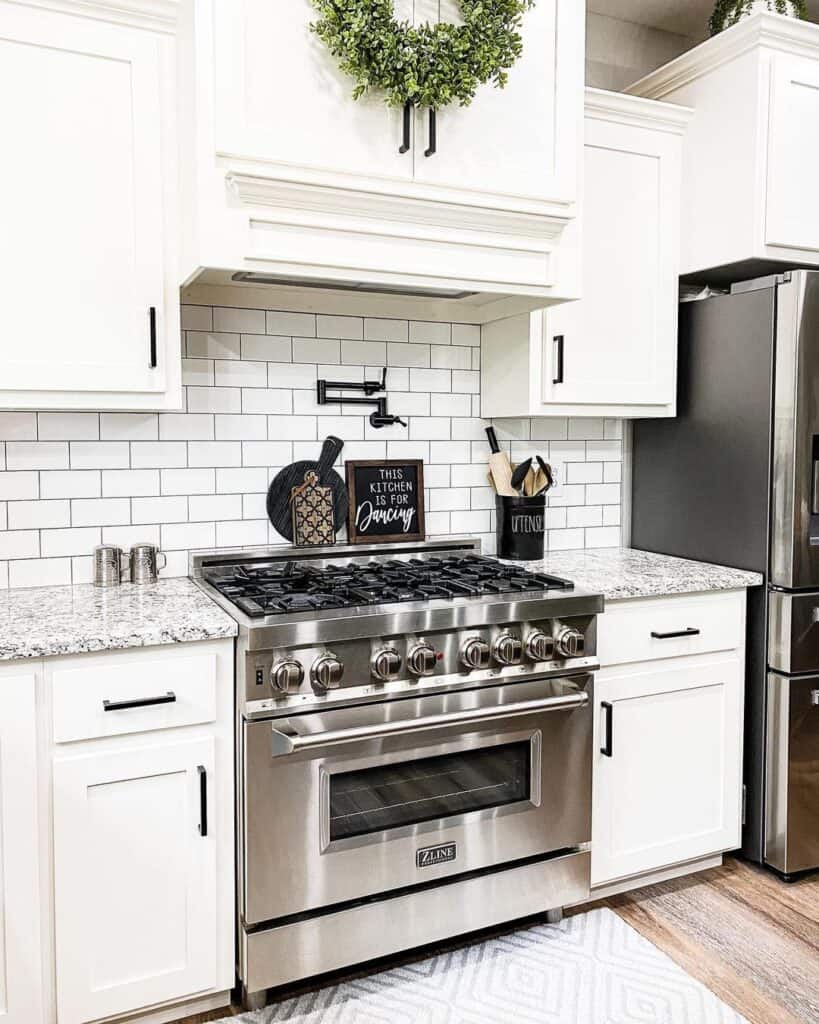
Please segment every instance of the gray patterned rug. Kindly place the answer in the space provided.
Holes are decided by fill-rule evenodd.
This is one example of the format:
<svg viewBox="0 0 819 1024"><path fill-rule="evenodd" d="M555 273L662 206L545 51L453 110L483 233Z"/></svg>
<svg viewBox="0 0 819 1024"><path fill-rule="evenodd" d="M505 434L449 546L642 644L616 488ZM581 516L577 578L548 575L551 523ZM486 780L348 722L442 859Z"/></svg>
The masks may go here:
<svg viewBox="0 0 819 1024"><path fill-rule="evenodd" d="M348 980L230 1020L224 1024L270 1024L287 1021L291 1024L748 1024L745 1020L608 909L599 909L566 919L558 926L537 926L363 978Z"/></svg>

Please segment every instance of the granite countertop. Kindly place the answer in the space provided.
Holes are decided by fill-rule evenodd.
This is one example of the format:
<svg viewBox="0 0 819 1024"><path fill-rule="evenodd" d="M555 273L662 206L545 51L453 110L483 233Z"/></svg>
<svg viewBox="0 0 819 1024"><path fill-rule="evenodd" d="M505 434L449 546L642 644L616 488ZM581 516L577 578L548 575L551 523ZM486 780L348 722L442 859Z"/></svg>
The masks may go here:
<svg viewBox="0 0 819 1024"><path fill-rule="evenodd" d="M629 548L595 549L559 551L548 553L543 560L521 564L534 571L540 571L572 580L580 588L604 594L607 600L613 600L737 589L761 585L765 579L761 574L717 565L640 551Z"/></svg>
<svg viewBox="0 0 819 1024"><path fill-rule="evenodd" d="M107 589L86 585L19 589L0 592L0 661L112 650L231 637L237 635L237 623L188 578L178 578L139 586L127 584Z"/></svg>

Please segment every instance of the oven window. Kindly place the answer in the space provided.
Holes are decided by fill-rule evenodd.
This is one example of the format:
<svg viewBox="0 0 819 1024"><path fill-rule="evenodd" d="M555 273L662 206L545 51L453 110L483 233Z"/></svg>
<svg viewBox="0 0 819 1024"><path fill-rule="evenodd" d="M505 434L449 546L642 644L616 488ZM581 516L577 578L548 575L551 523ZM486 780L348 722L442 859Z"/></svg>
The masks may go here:
<svg viewBox="0 0 819 1024"><path fill-rule="evenodd" d="M330 781L330 840L348 838L527 800L530 796L531 748L529 741L510 744L332 775Z"/></svg>

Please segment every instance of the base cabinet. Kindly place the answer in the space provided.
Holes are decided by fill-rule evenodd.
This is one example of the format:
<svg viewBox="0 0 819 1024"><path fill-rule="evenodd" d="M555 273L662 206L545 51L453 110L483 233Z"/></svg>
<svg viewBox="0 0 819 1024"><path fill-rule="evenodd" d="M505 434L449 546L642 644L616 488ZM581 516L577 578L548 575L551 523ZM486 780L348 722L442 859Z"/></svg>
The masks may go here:
<svg viewBox="0 0 819 1024"><path fill-rule="evenodd" d="M55 895L58 1014L61 1024L77 1024L192 995L213 988L217 962L217 915L216 838L208 826L208 812L213 799L214 739L167 741L129 752L101 753L55 763L54 777Z"/></svg>
<svg viewBox="0 0 819 1024"><path fill-rule="evenodd" d="M16 666L0 671L0 1024L44 1024L39 868L38 775L35 700L36 674Z"/></svg>
<svg viewBox="0 0 819 1024"><path fill-rule="evenodd" d="M744 674L744 593L615 602L600 619L599 652L603 668L596 679L593 802L592 887L600 887L737 848L741 844Z"/></svg>

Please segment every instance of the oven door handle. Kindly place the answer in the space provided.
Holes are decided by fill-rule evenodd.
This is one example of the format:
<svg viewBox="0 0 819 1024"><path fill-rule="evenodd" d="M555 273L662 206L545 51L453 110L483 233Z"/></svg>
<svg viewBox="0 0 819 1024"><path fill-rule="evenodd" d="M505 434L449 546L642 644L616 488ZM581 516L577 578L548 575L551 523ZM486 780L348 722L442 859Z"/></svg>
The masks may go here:
<svg viewBox="0 0 819 1024"><path fill-rule="evenodd" d="M575 694L521 702L514 704L467 710L462 712L438 714L405 721L388 722L339 730L310 734L300 734L294 728L291 720L278 721L272 730L271 754L275 757L291 754L302 750L391 736L409 734L448 727L486 723L497 720L543 712L566 711L582 707L589 703L589 694L581 691Z"/></svg>

